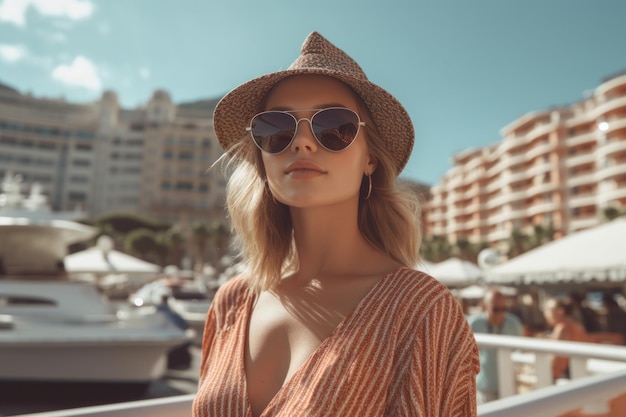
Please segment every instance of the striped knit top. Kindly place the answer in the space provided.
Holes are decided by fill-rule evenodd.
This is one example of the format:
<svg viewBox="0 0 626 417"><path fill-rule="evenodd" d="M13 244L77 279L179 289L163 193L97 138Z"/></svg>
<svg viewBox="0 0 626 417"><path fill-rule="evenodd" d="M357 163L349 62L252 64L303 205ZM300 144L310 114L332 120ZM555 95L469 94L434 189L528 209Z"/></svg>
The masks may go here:
<svg viewBox="0 0 626 417"><path fill-rule="evenodd" d="M479 370L478 351L474 337L458 303L444 285L426 274L406 268L401 268L379 280L371 290L280 389L262 413L261 417L328 416L427 416L468 417L476 415L476 375ZM246 385L245 354L248 322L256 296L249 289L245 279L241 277L230 280L220 288L209 311L204 334L199 385L193 408L193 417L251 417Z"/></svg>

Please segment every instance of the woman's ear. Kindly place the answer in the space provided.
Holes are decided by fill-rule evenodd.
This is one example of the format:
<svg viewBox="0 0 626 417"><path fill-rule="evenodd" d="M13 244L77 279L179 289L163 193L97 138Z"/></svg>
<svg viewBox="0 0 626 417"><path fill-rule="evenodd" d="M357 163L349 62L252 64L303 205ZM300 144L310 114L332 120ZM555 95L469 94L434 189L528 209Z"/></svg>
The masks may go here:
<svg viewBox="0 0 626 417"><path fill-rule="evenodd" d="M372 153L368 153L368 157L366 167L366 175L371 175L376 170L378 163L378 159Z"/></svg>

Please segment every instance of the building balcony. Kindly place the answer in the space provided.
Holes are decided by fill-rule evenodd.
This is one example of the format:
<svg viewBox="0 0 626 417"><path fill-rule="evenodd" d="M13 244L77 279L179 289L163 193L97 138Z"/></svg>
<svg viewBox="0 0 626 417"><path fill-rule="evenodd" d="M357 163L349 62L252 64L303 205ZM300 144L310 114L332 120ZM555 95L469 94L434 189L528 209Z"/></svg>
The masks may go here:
<svg viewBox="0 0 626 417"><path fill-rule="evenodd" d="M608 124L608 128L606 132L604 133L609 134L615 131L626 128L626 117L621 117L619 118L610 118L607 120Z"/></svg>
<svg viewBox="0 0 626 417"><path fill-rule="evenodd" d="M544 163L536 164L529 169L525 173L525 177L528 178L534 177L549 171L551 170L552 166L549 162L542 162Z"/></svg>
<svg viewBox="0 0 626 417"><path fill-rule="evenodd" d="M507 183L501 176L490 182L485 188L486 193L490 193L497 190L501 190L505 185L506 187Z"/></svg>
<svg viewBox="0 0 626 417"><path fill-rule="evenodd" d="M508 192L502 191L501 194L494 198L493 198L487 202L486 207L490 209L506 204L517 201L522 200L526 198L526 191Z"/></svg>
<svg viewBox="0 0 626 417"><path fill-rule="evenodd" d="M503 171L509 168L517 165L526 161L527 157L525 153L518 154L512 155L507 154L503 155L500 162L500 169Z"/></svg>
<svg viewBox="0 0 626 417"><path fill-rule="evenodd" d="M440 212L430 212L429 211L428 216L429 221L434 222L441 221L445 219L444 213Z"/></svg>
<svg viewBox="0 0 626 417"><path fill-rule="evenodd" d="M568 206L571 208L575 208L587 206L595 206L597 203L597 196L594 192L582 195L574 195L569 197Z"/></svg>
<svg viewBox="0 0 626 417"><path fill-rule="evenodd" d="M526 134L527 142L553 131L557 128L557 124L553 122L545 123L538 124L532 129Z"/></svg>
<svg viewBox="0 0 626 417"><path fill-rule="evenodd" d="M502 181L508 184L514 183L523 180L527 179L529 176L528 171L520 170L522 171L515 172L513 173L509 171L505 171L501 176L501 181Z"/></svg>
<svg viewBox="0 0 626 417"><path fill-rule="evenodd" d="M583 172L578 174L574 176L570 176L567 180L567 186L570 187L585 185L590 184L596 184L598 180L597 172L593 171Z"/></svg>
<svg viewBox="0 0 626 417"><path fill-rule="evenodd" d="M622 188L618 187L610 190L606 190L598 193L597 198L598 205L602 205L622 199L626 199L626 184L621 187Z"/></svg>
<svg viewBox="0 0 626 417"><path fill-rule="evenodd" d="M573 233L577 231L584 230L596 226L600 224L600 220L598 216L593 215L591 216L581 217L574 219L570 220L568 230L568 234Z"/></svg>
<svg viewBox="0 0 626 417"><path fill-rule="evenodd" d="M543 202L545 203L536 204L531 206L526 209L527 216L533 216L537 214L554 212L554 211L558 210L557 204L553 202Z"/></svg>
<svg viewBox="0 0 626 417"><path fill-rule="evenodd" d="M577 166L590 163L594 163L596 160L596 155L593 153L589 153L585 154L568 156L565 162L565 167L570 168Z"/></svg>
<svg viewBox="0 0 626 417"><path fill-rule="evenodd" d="M593 118L598 118L603 115L610 112L614 111L623 107L626 108L626 95L621 97L617 97L609 100L597 106L591 113Z"/></svg>
<svg viewBox="0 0 626 417"><path fill-rule="evenodd" d="M615 164L602 169L601 169L596 173L596 177L597 181L601 181L612 177L621 175L626 174L626 164Z"/></svg>
<svg viewBox="0 0 626 417"><path fill-rule="evenodd" d="M541 183L532 185L527 191L526 195L529 197L539 194L547 192L553 191L557 188L557 184L549 182L547 183Z"/></svg>
<svg viewBox="0 0 626 417"><path fill-rule="evenodd" d="M527 217L527 210L521 209L514 210L504 211L490 217L487 221L488 225L492 226L504 223L508 221L513 221Z"/></svg>
<svg viewBox="0 0 626 417"><path fill-rule="evenodd" d="M525 155L527 160L530 160L537 157L545 154L548 153L554 149L554 148L553 144L549 143L541 143L536 146L532 147Z"/></svg>
<svg viewBox="0 0 626 417"><path fill-rule="evenodd" d="M595 143L597 140L597 135L595 131L593 131L570 137L566 139L566 143L567 147L573 147L589 143Z"/></svg>
<svg viewBox="0 0 626 417"><path fill-rule="evenodd" d="M620 140L614 140L606 143L599 147L597 152L600 157L622 152L626 151L626 139L622 139Z"/></svg>
<svg viewBox="0 0 626 417"><path fill-rule="evenodd" d="M511 233L510 230L505 229L501 229L489 233L487 236L487 240L490 242L497 242L508 239L509 238Z"/></svg>
<svg viewBox="0 0 626 417"><path fill-rule="evenodd" d="M626 85L626 74L624 74L613 78L605 82L596 88L595 93L598 95L604 95L609 91L618 87L622 85Z"/></svg>
<svg viewBox="0 0 626 417"><path fill-rule="evenodd" d="M468 230L477 229L482 227L487 226L487 224L486 220L478 218L476 218L466 222L466 227Z"/></svg>

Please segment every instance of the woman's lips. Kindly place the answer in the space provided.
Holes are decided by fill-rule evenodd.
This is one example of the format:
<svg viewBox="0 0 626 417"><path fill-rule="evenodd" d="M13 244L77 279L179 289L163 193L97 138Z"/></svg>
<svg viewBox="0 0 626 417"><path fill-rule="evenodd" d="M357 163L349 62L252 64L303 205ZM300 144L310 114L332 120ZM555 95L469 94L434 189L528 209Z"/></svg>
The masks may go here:
<svg viewBox="0 0 626 417"><path fill-rule="evenodd" d="M298 176L311 176L318 175L327 173L323 169L314 163L309 161L300 160L292 163L288 165L285 171L285 175Z"/></svg>

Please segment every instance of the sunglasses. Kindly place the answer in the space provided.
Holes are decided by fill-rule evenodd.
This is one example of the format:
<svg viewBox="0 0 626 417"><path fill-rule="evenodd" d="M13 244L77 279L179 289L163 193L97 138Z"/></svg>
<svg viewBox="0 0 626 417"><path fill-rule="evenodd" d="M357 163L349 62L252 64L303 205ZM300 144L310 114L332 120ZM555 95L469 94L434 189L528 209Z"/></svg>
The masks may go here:
<svg viewBox="0 0 626 417"><path fill-rule="evenodd" d="M261 150L270 154L279 154L288 148L294 140L299 123L303 120L308 121L316 141L325 149L332 152L339 152L350 146L354 141L359 131L360 126L365 126L356 112L350 109L341 107L331 107L323 109L297 110L298 111L310 111L317 110L310 119L304 118L298 119L291 113L295 111L265 111L254 116L246 130L250 132L256 146Z"/></svg>
<svg viewBox="0 0 626 417"><path fill-rule="evenodd" d="M507 311L507 308L505 307L493 307L492 310L495 313L502 313Z"/></svg>

